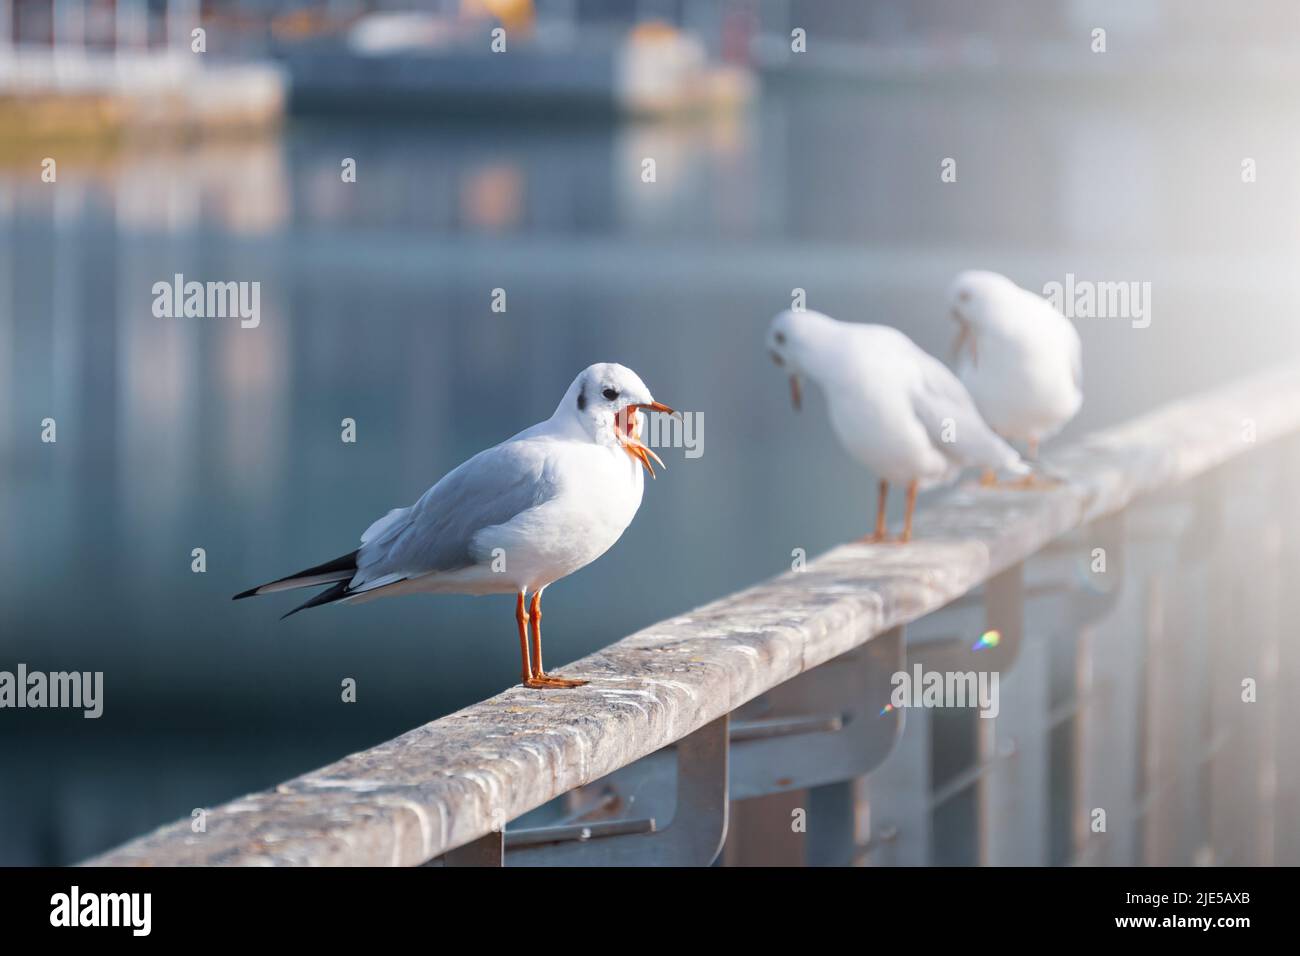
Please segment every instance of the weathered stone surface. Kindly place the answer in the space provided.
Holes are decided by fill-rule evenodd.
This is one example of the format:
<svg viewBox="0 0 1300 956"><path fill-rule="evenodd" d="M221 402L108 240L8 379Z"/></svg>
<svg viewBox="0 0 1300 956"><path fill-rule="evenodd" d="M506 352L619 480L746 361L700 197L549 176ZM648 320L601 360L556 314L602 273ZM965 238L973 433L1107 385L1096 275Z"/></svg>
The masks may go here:
<svg viewBox="0 0 1300 956"><path fill-rule="evenodd" d="M638 632L562 670L593 682L580 690L538 692L515 688L304 776L209 811L206 833L192 834L189 820L179 821L89 862L107 865L235 864L419 864L487 833L493 828L579 785L589 782L684 736L760 693L893 627L925 615L1028 556L1067 531L1120 509L1137 497L1176 484L1300 427L1300 365L1292 365L1168 406L1128 423L1094 434L1049 458L1049 466L1070 478L1068 484L1038 492L960 486L920 513L911 546L845 544L790 573Z"/></svg>

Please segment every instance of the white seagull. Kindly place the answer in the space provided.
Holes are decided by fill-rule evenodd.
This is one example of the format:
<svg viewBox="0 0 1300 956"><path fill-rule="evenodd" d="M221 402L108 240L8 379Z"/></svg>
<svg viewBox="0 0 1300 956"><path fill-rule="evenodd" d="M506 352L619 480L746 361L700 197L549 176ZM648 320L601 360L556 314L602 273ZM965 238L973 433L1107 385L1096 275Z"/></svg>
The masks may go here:
<svg viewBox="0 0 1300 956"><path fill-rule="evenodd" d="M1010 441L1024 441L1031 459L1036 459L1040 442L1058 432L1077 412L1082 402L1081 342L1074 325L1044 299L997 273L971 270L960 273L951 285L951 316L960 326L954 346L958 374L985 420L999 435Z"/></svg>
<svg viewBox="0 0 1300 956"><path fill-rule="evenodd" d="M361 534L361 547L344 556L236 595L235 599L324 584L332 585L286 615L327 603L367 601L379 597L410 593L517 594L515 613L522 660L522 682L528 688L570 688L588 681L552 677L543 670L540 631L542 594L547 586L596 560L618 540L638 510L643 492L642 466L654 477L650 459L663 463L639 438L644 410L677 414L654 399L640 377L620 364L594 364L578 374L551 418L477 454L444 476L411 507L392 510ZM527 592L534 592L526 610Z"/></svg>
<svg viewBox="0 0 1300 956"><path fill-rule="evenodd" d="M968 465L1026 474L1029 470L1018 454L985 424L965 388L946 366L917 346L902 332L886 326L840 322L814 311L785 311L773 318L766 341L773 360L790 372L791 396L797 411L801 404L800 374L818 383L825 392L833 429L848 452L879 477L875 533L864 539L877 542L886 540L886 501L890 482L907 485L906 525L898 541L910 541L917 490L951 481Z"/></svg>

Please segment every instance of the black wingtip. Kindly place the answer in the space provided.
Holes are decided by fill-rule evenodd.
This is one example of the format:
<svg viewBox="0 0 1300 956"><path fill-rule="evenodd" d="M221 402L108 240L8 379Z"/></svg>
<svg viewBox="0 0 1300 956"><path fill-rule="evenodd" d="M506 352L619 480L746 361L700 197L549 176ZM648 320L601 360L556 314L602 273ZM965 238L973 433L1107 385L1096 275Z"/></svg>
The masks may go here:
<svg viewBox="0 0 1300 956"><path fill-rule="evenodd" d="M359 553L359 548L340 557L313 567L305 569L296 573L250 589L233 596L231 600L239 600L259 595L264 589L275 585L286 584L300 578L308 578L340 572L357 570L357 557Z"/></svg>
<svg viewBox="0 0 1300 956"><path fill-rule="evenodd" d="M281 621L303 610L340 600L347 596L348 581L340 581L317 594L307 601L289 611L280 618Z"/></svg>

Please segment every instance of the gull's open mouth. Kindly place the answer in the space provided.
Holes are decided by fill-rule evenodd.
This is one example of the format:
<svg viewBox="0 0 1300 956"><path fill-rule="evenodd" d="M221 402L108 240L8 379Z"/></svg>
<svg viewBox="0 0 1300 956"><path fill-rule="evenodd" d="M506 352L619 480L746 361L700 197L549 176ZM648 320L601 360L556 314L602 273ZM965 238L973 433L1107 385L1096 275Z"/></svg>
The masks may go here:
<svg viewBox="0 0 1300 956"><path fill-rule="evenodd" d="M652 449L639 440L639 417L636 413L641 410L655 411L671 415L679 414L668 406L658 402L651 402L642 404L630 404L618 412L615 417L615 436L624 450L634 459L640 462L654 479L657 475L649 460L651 459L666 470L666 466Z"/></svg>

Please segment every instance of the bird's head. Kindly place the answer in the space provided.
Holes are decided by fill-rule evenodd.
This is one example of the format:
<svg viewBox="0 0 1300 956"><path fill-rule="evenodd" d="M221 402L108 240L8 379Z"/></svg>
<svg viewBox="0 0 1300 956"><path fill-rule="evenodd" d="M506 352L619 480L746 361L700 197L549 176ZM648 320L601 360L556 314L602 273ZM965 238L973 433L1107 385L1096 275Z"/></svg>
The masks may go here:
<svg viewBox="0 0 1300 956"><path fill-rule="evenodd" d="M802 398L801 377L809 374L809 363L815 344L834 324L834 320L818 312L807 310L786 310L775 316L770 323L766 338L767 349L773 362L789 374L792 403L796 411L801 410Z"/></svg>
<svg viewBox="0 0 1300 956"><path fill-rule="evenodd" d="M995 301L1009 288L1014 288L1009 279L995 272L979 270L967 270L957 275L951 286L949 295L950 317L958 326L958 333L953 345L953 361L960 358L964 352L969 352L972 364L976 364L978 359L978 339L981 332L987 330L990 324L996 320Z"/></svg>
<svg viewBox="0 0 1300 956"><path fill-rule="evenodd" d="M663 463L654 452L639 440L646 410L674 415L678 414L668 406L654 400L648 388L634 371L618 363L597 363L583 370L572 383L558 411L576 420L587 435L598 444L620 447L635 460L640 462L654 478L651 458L663 468Z"/></svg>

